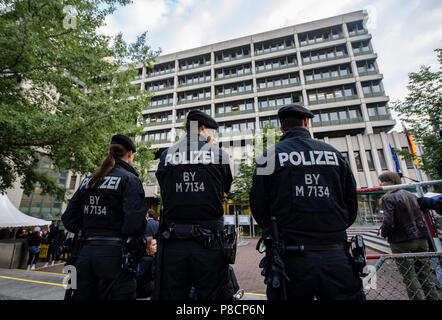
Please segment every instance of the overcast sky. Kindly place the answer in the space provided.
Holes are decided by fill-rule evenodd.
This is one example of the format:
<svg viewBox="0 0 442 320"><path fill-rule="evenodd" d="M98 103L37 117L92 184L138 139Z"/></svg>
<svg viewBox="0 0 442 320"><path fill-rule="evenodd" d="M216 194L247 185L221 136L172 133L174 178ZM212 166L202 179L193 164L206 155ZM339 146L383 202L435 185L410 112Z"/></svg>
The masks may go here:
<svg viewBox="0 0 442 320"><path fill-rule="evenodd" d="M113 35L122 31L125 40L132 43L143 31L148 31L148 44L154 49L161 48L163 54L171 53L284 27L312 21L350 12L365 9L369 12L369 31L373 36L372 45L378 56L377 60L380 71L384 76L383 84L391 101L404 98L407 93L408 72L417 71L421 65L430 65L434 71L438 66L436 56L433 50L442 47L442 1L438 0L271 0L133 0L133 4L119 9L105 21L107 25L100 30L106 34Z"/></svg>

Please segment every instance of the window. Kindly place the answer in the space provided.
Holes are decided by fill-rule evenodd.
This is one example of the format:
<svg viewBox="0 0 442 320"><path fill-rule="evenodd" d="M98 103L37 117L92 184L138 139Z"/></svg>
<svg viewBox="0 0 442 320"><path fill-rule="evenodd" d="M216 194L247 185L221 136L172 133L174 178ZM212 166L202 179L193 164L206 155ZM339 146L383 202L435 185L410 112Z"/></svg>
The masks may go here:
<svg viewBox="0 0 442 320"><path fill-rule="evenodd" d="M355 151L354 154L356 165L358 172L363 172L363 168L361 160L359 151Z"/></svg>
<svg viewBox="0 0 442 320"><path fill-rule="evenodd" d="M388 170L388 169L385 157L383 150L384 149L379 149L377 150L380 163L382 171L383 170Z"/></svg>
<svg viewBox="0 0 442 320"><path fill-rule="evenodd" d="M408 170L409 169L413 169L414 167L413 161L411 157L404 157L404 160L406 164ZM403 146L402 151L408 151L409 153L409 149L408 147L404 147Z"/></svg>
<svg viewBox="0 0 442 320"><path fill-rule="evenodd" d="M340 120L347 120L347 112L345 111L341 111L340 110L339 115Z"/></svg>
<svg viewBox="0 0 442 320"><path fill-rule="evenodd" d="M373 160L372 155L370 150L366 150L368 151L365 151L368 164L369 169L370 171L374 171L375 169Z"/></svg>
<svg viewBox="0 0 442 320"><path fill-rule="evenodd" d="M77 175L72 175L71 177L70 186L69 184L69 189L75 189L76 182L77 178Z"/></svg>

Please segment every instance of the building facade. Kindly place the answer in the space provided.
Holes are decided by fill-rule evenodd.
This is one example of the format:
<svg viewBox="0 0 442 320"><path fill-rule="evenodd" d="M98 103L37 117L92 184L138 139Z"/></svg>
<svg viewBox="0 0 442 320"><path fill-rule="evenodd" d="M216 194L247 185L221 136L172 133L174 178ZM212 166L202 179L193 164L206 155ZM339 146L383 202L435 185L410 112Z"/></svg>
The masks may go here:
<svg viewBox="0 0 442 320"><path fill-rule="evenodd" d="M301 104L311 110L315 115L310 124L312 136L333 145L348 159L356 180L358 187L371 187L379 185L377 177L382 171L395 171L390 148L403 149L408 147L406 136L402 133L390 132L395 124L388 107L389 98L384 89L375 51L372 45L372 37L364 25L368 18L366 11L358 11L317 21L287 27L179 52L158 56L152 69L139 65L138 76L132 82L134 87L154 93L150 104L144 111L144 133L138 140L152 141L152 147L162 149L169 147L183 134L184 121L189 110L201 110L212 116L219 124L218 144L230 154L232 173L236 176L240 163L249 161L254 148L253 143L256 133L269 124L279 129L277 110L282 106L293 103ZM57 217L51 214L64 211L66 204L39 197L37 189L30 197L22 196L22 192L16 188L8 193L12 202L24 212L44 218ZM406 178L429 180L425 174L414 169L410 161L399 160L400 168ZM62 174L60 181L72 192L78 187L81 179L69 172ZM155 207L159 193L154 177L144 188L151 205ZM226 213L247 213L247 205L228 203L226 205ZM151 169L152 177L156 169L156 163ZM48 209L43 207L46 203L53 206ZM417 155L422 152L417 145Z"/></svg>
<svg viewBox="0 0 442 320"><path fill-rule="evenodd" d="M347 157L355 175L358 187L370 187L378 185L377 175L386 170L394 171L394 165L389 146L399 149L407 148L407 141L403 133L388 133L396 123L391 116L388 105L389 98L385 92L382 82L383 77L378 67L376 54L371 43L372 37L364 25L368 17L366 12L360 11L288 27L161 56L156 59L153 68L139 67L138 74L133 84L154 94L151 104L144 112L145 133L140 139L153 142L153 147L162 149L171 145L183 132L184 121L189 110L201 110L212 116L219 124L219 143L230 155L234 175L240 163L247 160L244 154L251 154L254 133L270 123L279 129L277 110L282 106L293 103L301 104L311 110L316 116L310 122L312 135L316 138L332 144ZM410 163L401 160L400 166L405 177L418 178ZM153 184L147 188L148 197L153 197L159 192ZM427 177L421 173L421 178Z"/></svg>

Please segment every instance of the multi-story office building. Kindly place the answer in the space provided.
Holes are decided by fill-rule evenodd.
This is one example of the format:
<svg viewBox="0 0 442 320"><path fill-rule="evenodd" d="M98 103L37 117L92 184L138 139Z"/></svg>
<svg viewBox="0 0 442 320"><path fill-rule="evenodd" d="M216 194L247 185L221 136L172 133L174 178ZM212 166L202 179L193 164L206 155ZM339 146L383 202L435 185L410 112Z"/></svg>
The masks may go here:
<svg viewBox="0 0 442 320"><path fill-rule="evenodd" d="M310 109L315 115L311 122L311 135L333 145L347 157L355 175L359 187L369 187L378 185L377 176L384 170L395 170L389 146L400 149L407 147L407 140L402 133L387 133L395 126L388 107L389 100L382 83L383 76L380 72L377 62L377 56L372 45L372 36L365 27L367 12L359 11L316 21L292 26L179 52L159 56L151 70L140 65L138 78L132 82L140 85L140 90L147 90L155 93L151 105L144 110L145 132L141 139L153 141L153 147L162 148L170 146L180 134L187 112L196 109L203 110L216 119L219 124L220 144L230 153L234 174L244 157L244 151L250 153L253 134L269 123L278 128L277 110L286 104L297 103ZM405 176L417 178L411 164L401 160L400 166ZM148 188L149 197L155 193L154 186Z"/></svg>
<svg viewBox="0 0 442 320"><path fill-rule="evenodd" d="M199 109L214 117L219 124L219 143L231 156L231 167L235 175L241 162L250 160L244 154L253 154L252 142L256 131L271 123L278 128L277 110L282 106L293 103L301 104L313 111L315 115L311 122L311 133L316 138L332 144L348 159L359 187L369 187L380 185L376 177L384 170L395 171L390 148L403 149L408 147L406 136L401 133L388 133L395 125L388 107L389 100L382 83L383 76L380 72L372 42L372 37L365 27L367 13L359 11L317 21L301 24L161 56L157 58L152 69L141 66L133 84L154 93L151 104L143 111L145 134L137 139L151 140L154 148L165 148L171 145L183 131L184 119L190 110ZM26 213L40 212L42 216L53 209L44 209L37 192L35 196L21 198L21 193L13 195L13 201ZM406 177L428 179L422 172L418 178L411 162L400 160L401 170ZM147 196L153 203L159 192L153 179L145 188ZM62 179L71 190L77 188L81 179L69 173ZM243 210L232 204L234 209L228 208L227 212ZM364 209L367 205L362 201L359 208ZM417 154L422 153L418 145Z"/></svg>

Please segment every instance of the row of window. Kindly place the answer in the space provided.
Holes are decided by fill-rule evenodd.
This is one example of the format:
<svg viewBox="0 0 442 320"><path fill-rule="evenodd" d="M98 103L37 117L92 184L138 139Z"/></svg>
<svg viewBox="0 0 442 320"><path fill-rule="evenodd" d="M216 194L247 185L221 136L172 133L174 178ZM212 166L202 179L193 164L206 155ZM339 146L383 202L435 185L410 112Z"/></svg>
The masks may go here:
<svg viewBox="0 0 442 320"><path fill-rule="evenodd" d="M171 112L165 113L152 114L145 116L145 124L149 125L150 124L155 124L168 123L172 122L172 114Z"/></svg>
<svg viewBox="0 0 442 320"><path fill-rule="evenodd" d="M254 110L254 106L253 99L247 99L249 100L236 101L232 102L228 102L220 104L217 104L215 108L217 116L227 116L231 114L234 115L235 113L248 111L253 112Z"/></svg>
<svg viewBox="0 0 442 320"><path fill-rule="evenodd" d="M299 34L299 40L300 46L313 45L311 44L321 43L326 41L335 40L339 39L343 37L342 26L334 26L320 30L317 30L301 34Z"/></svg>
<svg viewBox="0 0 442 320"><path fill-rule="evenodd" d="M313 90L308 91L307 94L310 103L314 104L321 103L331 102L342 99L348 98L352 98L356 96L356 91L354 85L347 85L339 86L328 88L321 88Z"/></svg>
<svg viewBox="0 0 442 320"><path fill-rule="evenodd" d="M372 81L362 82L361 84L364 95L379 95L383 93L383 91L380 84L380 80L376 80L378 81Z"/></svg>
<svg viewBox="0 0 442 320"><path fill-rule="evenodd" d="M212 81L211 80L211 73L209 70L208 72L204 72L195 74L185 75L187 76L182 76L178 78L178 84L179 86L183 86L199 84Z"/></svg>
<svg viewBox="0 0 442 320"><path fill-rule="evenodd" d="M326 68L307 71L304 73L306 82L321 81L325 81L332 80L336 78L348 77L352 75L351 66L349 65L339 65L341 66L337 66L330 68Z"/></svg>
<svg viewBox="0 0 442 320"><path fill-rule="evenodd" d="M204 100L210 99L211 97L211 89L209 88L203 88L201 89L188 92L182 92L178 93L178 102L179 104L184 103L189 103Z"/></svg>
<svg viewBox="0 0 442 320"><path fill-rule="evenodd" d="M167 95L159 96L154 96L151 101L151 103L152 107L156 107L173 105L173 95L171 94Z"/></svg>
<svg viewBox="0 0 442 320"><path fill-rule="evenodd" d="M206 54L200 56L188 58L179 61L179 70L182 71L196 68L209 65L211 64L211 61L210 54Z"/></svg>
<svg viewBox="0 0 442 320"><path fill-rule="evenodd" d="M180 109L176 111L177 122L178 121L184 121L186 118L188 113L193 110L198 110L204 112L210 116L211 116L211 107L209 104L208 106L204 106L187 109Z"/></svg>
<svg viewBox="0 0 442 320"><path fill-rule="evenodd" d="M293 67L297 65L297 62L296 55L290 55L288 56L279 57L275 58L266 60L257 61L255 64L256 72L260 72L269 71L275 70L283 68Z"/></svg>
<svg viewBox="0 0 442 320"><path fill-rule="evenodd" d="M145 89L148 91L157 91L162 90L173 89L174 87L174 82L173 78L170 78L166 79L158 81L145 83Z"/></svg>
<svg viewBox="0 0 442 320"><path fill-rule="evenodd" d="M286 94L274 96L260 97L258 100L258 105L259 109L263 109L264 110L268 108L271 109L294 103L302 104L302 94L298 93L289 93L291 94Z"/></svg>
<svg viewBox="0 0 442 320"><path fill-rule="evenodd" d="M216 79L224 79L241 76L244 75L251 74L251 65L250 63L248 64L238 65L236 66L219 69L215 69Z"/></svg>
<svg viewBox="0 0 442 320"><path fill-rule="evenodd" d="M326 61L345 57L348 55L346 47L343 45L339 46L336 46L324 49L316 50L305 52L302 53L302 60L303 64L307 64Z"/></svg>
<svg viewBox="0 0 442 320"><path fill-rule="evenodd" d="M348 53L345 45L341 45L328 48L321 49L304 52L301 54L303 64L308 64L347 57ZM291 56L279 57L273 59L256 61L256 71L259 72L268 71L285 67L297 66L296 54ZM216 74L216 78L221 79L250 73L251 69L250 63L242 66L237 66L214 71ZM369 39L352 43L353 51L355 55L364 54L372 52ZM210 60L208 61L191 60L188 64L182 64L181 70L185 70L210 64ZM221 61L226 61L238 59L246 56L238 53L237 55L228 57L223 57ZM164 74L168 72L164 71L153 74L149 74L148 76ZM175 71L171 69L168 71L172 72Z"/></svg>
<svg viewBox="0 0 442 320"><path fill-rule="evenodd" d="M284 38L276 39L272 41L267 41L259 43L254 44L255 54L256 55L266 54L267 53L279 51L287 49L294 48L295 46L294 38L292 37L288 37Z"/></svg>
<svg viewBox="0 0 442 320"><path fill-rule="evenodd" d="M252 92L252 81L250 80L251 81L246 81L232 84L228 84L220 86L215 87L215 95L217 96L230 95L240 94L250 92Z"/></svg>
<svg viewBox="0 0 442 320"><path fill-rule="evenodd" d="M157 76L165 74L174 73L175 71L175 63L174 61L172 62L164 63L155 65L152 69L147 68L146 73L146 78ZM141 75L140 73L139 71L139 75Z"/></svg>
<svg viewBox="0 0 442 320"><path fill-rule="evenodd" d="M349 123L363 120L362 117L361 111L359 106L351 106L349 107L342 108L331 110L323 110L314 112L314 117L312 120L312 126L316 127L317 126L321 126L341 124Z"/></svg>
<svg viewBox="0 0 442 320"><path fill-rule="evenodd" d="M154 131L147 133L143 135L143 140L146 141L151 141L155 143L157 143L170 142L171 138L171 131L169 130L162 130L160 131Z"/></svg>
<svg viewBox="0 0 442 320"><path fill-rule="evenodd" d="M246 46L239 47L237 48L227 49L223 51L215 53L215 63L227 62L228 61L239 59L250 56L250 46L248 45Z"/></svg>
<svg viewBox="0 0 442 320"><path fill-rule="evenodd" d="M258 79L257 80L258 87L260 90L264 90L276 87L280 87L284 86L295 85L300 84L299 75L299 73L292 73L290 74L289 74L273 77Z"/></svg>

